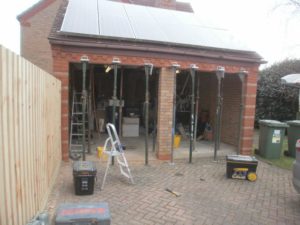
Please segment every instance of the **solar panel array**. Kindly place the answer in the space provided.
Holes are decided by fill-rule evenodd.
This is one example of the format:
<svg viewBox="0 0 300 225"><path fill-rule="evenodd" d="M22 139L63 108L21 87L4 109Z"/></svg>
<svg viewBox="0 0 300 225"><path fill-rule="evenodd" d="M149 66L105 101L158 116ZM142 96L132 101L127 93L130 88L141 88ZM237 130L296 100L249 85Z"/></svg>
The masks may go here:
<svg viewBox="0 0 300 225"><path fill-rule="evenodd" d="M69 2L60 31L65 34L79 36L88 36L98 38L102 37L116 39L125 39L129 40L154 42L197 46L249 51L250 49L233 37L227 30L211 27L192 13L157 8L131 4L122 3L104 0L90 0L86 1L78 0L69 0Z"/></svg>

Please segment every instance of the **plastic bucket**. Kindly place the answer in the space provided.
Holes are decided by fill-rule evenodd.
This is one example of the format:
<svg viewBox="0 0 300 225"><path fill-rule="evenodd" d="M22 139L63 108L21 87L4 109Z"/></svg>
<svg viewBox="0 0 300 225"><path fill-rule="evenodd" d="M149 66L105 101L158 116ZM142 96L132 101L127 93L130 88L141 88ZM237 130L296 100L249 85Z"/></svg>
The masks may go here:
<svg viewBox="0 0 300 225"><path fill-rule="evenodd" d="M104 160L105 162L108 158L108 155L104 153L104 148L100 146L98 147L97 148L97 156L98 158Z"/></svg>
<svg viewBox="0 0 300 225"><path fill-rule="evenodd" d="M103 154L103 147L99 147L101 146L97 147L97 154L98 158L101 158Z"/></svg>
<svg viewBox="0 0 300 225"><path fill-rule="evenodd" d="M181 135L175 135L174 138L174 148L179 148L181 140Z"/></svg>

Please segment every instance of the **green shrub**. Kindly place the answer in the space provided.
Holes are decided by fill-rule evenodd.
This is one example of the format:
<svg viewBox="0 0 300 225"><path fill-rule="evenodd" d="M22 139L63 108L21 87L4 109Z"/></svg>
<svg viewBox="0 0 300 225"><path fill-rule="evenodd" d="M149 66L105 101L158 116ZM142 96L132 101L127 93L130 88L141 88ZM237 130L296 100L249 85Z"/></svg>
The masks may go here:
<svg viewBox="0 0 300 225"><path fill-rule="evenodd" d="M297 88L293 88L282 84L280 78L286 75L296 73L300 73L300 60L285 60L281 62L276 63L269 67L260 71L258 81L257 93L256 106L256 114L255 118L256 126L260 119L268 119L277 120L281 121L292 120L296 118L296 114L298 110L298 94L299 92Z"/></svg>

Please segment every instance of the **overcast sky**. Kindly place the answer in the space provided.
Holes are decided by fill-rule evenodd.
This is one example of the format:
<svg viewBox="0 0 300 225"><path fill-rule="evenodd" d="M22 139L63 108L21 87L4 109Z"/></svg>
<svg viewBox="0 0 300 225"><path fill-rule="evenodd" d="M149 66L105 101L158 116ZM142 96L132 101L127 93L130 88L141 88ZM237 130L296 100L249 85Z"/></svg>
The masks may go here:
<svg viewBox="0 0 300 225"><path fill-rule="evenodd" d="M300 58L300 9L296 14L295 8L285 6L286 0L204 0L184 0L192 3L192 5L196 13L204 17L209 18L216 24L228 29L231 31L251 48L256 51L268 61L269 61L269 65L275 62L288 58Z"/></svg>
<svg viewBox="0 0 300 225"><path fill-rule="evenodd" d="M243 42L252 49L256 51L268 61L270 65L276 61L280 61L286 58L300 58L300 9L296 13L292 7L282 6L286 0L180 0L191 2L196 14L218 27L222 27L228 29ZM39 0L10 0L3 3L0 9L0 26L1 30L0 39L0 44L18 53L20 48L20 39L19 24L15 17L38 1Z"/></svg>

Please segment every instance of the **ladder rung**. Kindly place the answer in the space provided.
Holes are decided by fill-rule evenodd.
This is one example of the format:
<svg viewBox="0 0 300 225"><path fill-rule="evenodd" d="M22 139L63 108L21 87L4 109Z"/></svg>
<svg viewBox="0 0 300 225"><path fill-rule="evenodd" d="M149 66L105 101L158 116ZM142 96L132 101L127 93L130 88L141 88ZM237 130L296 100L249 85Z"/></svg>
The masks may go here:
<svg viewBox="0 0 300 225"><path fill-rule="evenodd" d="M82 147L82 144L70 144L70 146L78 147Z"/></svg>
<svg viewBox="0 0 300 225"><path fill-rule="evenodd" d="M127 173L125 171L121 170L121 173L126 177L130 179L131 179L131 176Z"/></svg>
<svg viewBox="0 0 300 225"><path fill-rule="evenodd" d="M70 151L73 153L82 153L82 150L75 150L71 149Z"/></svg>
<svg viewBox="0 0 300 225"><path fill-rule="evenodd" d="M82 152L82 148L70 148L70 151L73 152L79 153Z"/></svg>
<svg viewBox="0 0 300 225"><path fill-rule="evenodd" d="M74 132L72 133L78 134L82 134L83 135L82 127L78 127L78 129ZM86 126L86 135L88 133L88 129Z"/></svg>
<svg viewBox="0 0 300 225"><path fill-rule="evenodd" d="M70 142L70 144L82 144L82 139L78 139L77 141L77 139L73 139L74 141L75 142ZM86 140L87 142L87 139Z"/></svg>
<svg viewBox="0 0 300 225"><path fill-rule="evenodd" d="M73 152L77 152L82 153L82 148L78 149L79 148L75 149L70 148L70 151ZM84 151L87 152L87 149Z"/></svg>
<svg viewBox="0 0 300 225"><path fill-rule="evenodd" d="M70 146L72 146L76 148L82 148L83 146L83 144L70 144Z"/></svg>
<svg viewBox="0 0 300 225"><path fill-rule="evenodd" d="M123 167L128 168L128 166L124 163L120 161L117 162Z"/></svg>
<svg viewBox="0 0 300 225"><path fill-rule="evenodd" d="M70 146L82 146L83 145L82 142L74 142L70 143Z"/></svg>
<svg viewBox="0 0 300 225"><path fill-rule="evenodd" d="M78 136L82 135L83 136L84 135L82 130L80 129L76 130L78 131L72 133L72 134L76 134ZM88 129L86 129L86 131L85 135L89 134L88 133Z"/></svg>

